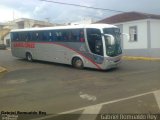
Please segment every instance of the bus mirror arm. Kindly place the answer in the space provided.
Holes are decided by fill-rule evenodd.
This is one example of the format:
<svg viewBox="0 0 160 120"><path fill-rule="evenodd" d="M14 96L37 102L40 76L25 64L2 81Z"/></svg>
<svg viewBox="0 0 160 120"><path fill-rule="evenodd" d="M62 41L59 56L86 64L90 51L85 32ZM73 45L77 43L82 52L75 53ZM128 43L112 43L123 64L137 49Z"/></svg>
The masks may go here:
<svg viewBox="0 0 160 120"><path fill-rule="evenodd" d="M108 42L109 45L114 45L115 43L115 39L113 35L108 34L104 34L105 38Z"/></svg>

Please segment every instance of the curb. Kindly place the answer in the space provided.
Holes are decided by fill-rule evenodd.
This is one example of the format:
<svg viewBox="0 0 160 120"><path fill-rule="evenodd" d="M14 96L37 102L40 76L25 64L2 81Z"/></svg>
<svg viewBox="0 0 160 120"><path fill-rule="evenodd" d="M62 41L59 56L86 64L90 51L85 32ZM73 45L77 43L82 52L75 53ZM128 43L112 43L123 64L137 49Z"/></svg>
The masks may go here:
<svg viewBox="0 0 160 120"><path fill-rule="evenodd" d="M153 58L147 57L143 57L129 56L123 56L122 59L125 60L139 60L152 61L160 61L160 58Z"/></svg>
<svg viewBox="0 0 160 120"><path fill-rule="evenodd" d="M0 73L8 72L7 71L7 69L3 67L0 66Z"/></svg>

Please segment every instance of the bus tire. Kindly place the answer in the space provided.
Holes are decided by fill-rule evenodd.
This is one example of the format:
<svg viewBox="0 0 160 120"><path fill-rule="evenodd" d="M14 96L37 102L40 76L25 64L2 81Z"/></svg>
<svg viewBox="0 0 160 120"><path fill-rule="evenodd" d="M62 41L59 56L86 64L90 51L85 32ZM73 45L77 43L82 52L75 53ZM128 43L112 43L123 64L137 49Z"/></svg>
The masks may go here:
<svg viewBox="0 0 160 120"><path fill-rule="evenodd" d="M32 62L33 60L32 55L30 53L26 53L26 57L27 61Z"/></svg>
<svg viewBox="0 0 160 120"><path fill-rule="evenodd" d="M72 66L78 69L83 69L84 66L83 63L82 59L78 58L80 57L76 57L74 58L73 58L72 62Z"/></svg>

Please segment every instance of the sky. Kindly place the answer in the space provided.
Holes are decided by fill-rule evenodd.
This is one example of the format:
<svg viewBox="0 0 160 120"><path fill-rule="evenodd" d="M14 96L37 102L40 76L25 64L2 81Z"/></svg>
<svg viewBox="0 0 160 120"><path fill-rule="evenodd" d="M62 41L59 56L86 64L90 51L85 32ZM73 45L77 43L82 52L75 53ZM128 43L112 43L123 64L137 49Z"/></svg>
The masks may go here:
<svg viewBox="0 0 160 120"><path fill-rule="evenodd" d="M65 23L74 22L82 20L89 18L91 18L95 20L100 20L113 15L118 14L120 12L116 12L104 10L91 9L79 7L65 5L48 2L46 2L38 0L0 0L0 22L5 22L20 18L27 18L39 20L49 21L53 23ZM54 0L52 1L62 2L81 5L92 7L96 7L101 8L127 12L134 11L141 12L145 13L158 14L160 15L160 0Z"/></svg>

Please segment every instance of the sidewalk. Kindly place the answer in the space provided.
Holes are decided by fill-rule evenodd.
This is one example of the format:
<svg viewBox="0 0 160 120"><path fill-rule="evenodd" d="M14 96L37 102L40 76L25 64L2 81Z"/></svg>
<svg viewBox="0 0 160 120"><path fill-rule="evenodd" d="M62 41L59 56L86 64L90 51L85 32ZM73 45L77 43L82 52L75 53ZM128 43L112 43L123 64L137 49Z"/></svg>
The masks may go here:
<svg viewBox="0 0 160 120"><path fill-rule="evenodd" d="M0 66L0 73L6 72L7 70L3 67Z"/></svg>
<svg viewBox="0 0 160 120"><path fill-rule="evenodd" d="M160 61L160 58L158 58L146 57L132 56L123 56L122 59L125 60L140 60L153 61Z"/></svg>

